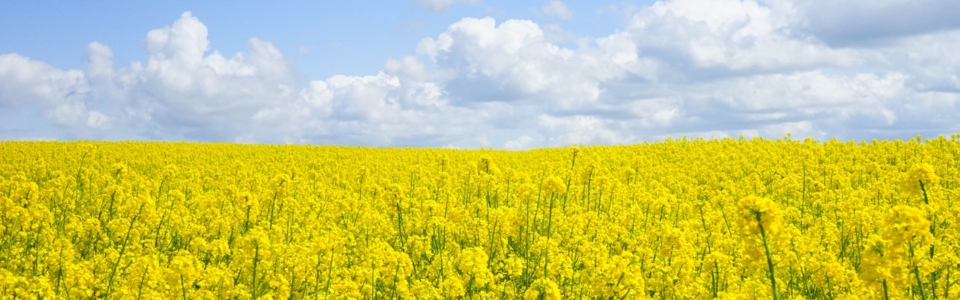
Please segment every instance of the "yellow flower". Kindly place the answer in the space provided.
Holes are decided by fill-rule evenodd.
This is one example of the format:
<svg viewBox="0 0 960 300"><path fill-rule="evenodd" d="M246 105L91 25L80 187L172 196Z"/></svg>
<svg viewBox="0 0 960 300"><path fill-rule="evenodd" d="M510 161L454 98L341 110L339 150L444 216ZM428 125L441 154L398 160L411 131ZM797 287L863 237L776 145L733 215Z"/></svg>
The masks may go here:
<svg viewBox="0 0 960 300"><path fill-rule="evenodd" d="M740 211L740 217L738 220L741 230L744 235L755 235L761 233L761 225L764 234L769 235L776 234L780 229L782 222L782 217L779 208L776 203L767 198L760 197L751 195L742 199L739 203Z"/></svg>
<svg viewBox="0 0 960 300"><path fill-rule="evenodd" d="M523 298L527 300L541 299L550 300L562 299L562 295L558 286L553 280L543 278L539 278L533 282L524 294Z"/></svg>
<svg viewBox="0 0 960 300"><path fill-rule="evenodd" d="M924 217L924 212L920 209L904 205L898 205L891 209L885 221L886 229L886 237L897 242L908 241L921 236L926 236L930 235L930 228L931 222Z"/></svg>
<svg viewBox="0 0 960 300"><path fill-rule="evenodd" d="M924 190L928 190L939 182L939 178L935 173L933 166L926 163L920 163L922 164L915 165L908 171L902 183L903 188L909 193L913 195L923 195Z"/></svg>
<svg viewBox="0 0 960 300"><path fill-rule="evenodd" d="M544 180L542 187L542 191L547 195L552 195L564 193L566 191L566 187L562 179L556 176L551 176Z"/></svg>
<svg viewBox="0 0 960 300"><path fill-rule="evenodd" d="M483 248L477 247L472 247L461 250L458 266L459 269L465 277L473 279L473 284L477 286L486 286L493 281L493 276L488 267L488 257Z"/></svg>
<svg viewBox="0 0 960 300"><path fill-rule="evenodd" d="M454 275L452 276L448 276L442 280L440 287L448 298L460 298L466 294L466 289L463 280L458 276Z"/></svg>
<svg viewBox="0 0 960 300"><path fill-rule="evenodd" d="M482 174L485 173L490 173L491 169L491 163L490 159L486 157L482 157L477 163L477 171Z"/></svg>
<svg viewBox="0 0 960 300"><path fill-rule="evenodd" d="M861 277L866 283L873 285L887 285L887 289L894 290L906 280L906 273L904 269L905 265L900 265L901 260L905 254L903 247L899 247L878 235L871 235L866 239L861 261L860 266L862 270Z"/></svg>
<svg viewBox="0 0 960 300"><path fill-rule="evenodd" d="M519 276L523 273L526 263L523 258L517 257L511 254L510 257L506 258L503 262L504 266L504 270L509 278L514 278Z"/></svg>
<svg viewBox="0 0 960 300"><path fill-rule="evenodd" d="M517 195L520 199L527 199L532 198L536 196L537 191L535 186L530 184L523 184L518 187L516 191Z"/></svg>
<svg viewBox="0 0 960 300"><path fill-rule="evenodd" d="M960 134L950 139L863 142L723 139L676 139L639 145L558 148L512 151L128 142L0 142L0 294L2 298L87 299L290 299L328 298L509 299L606 298L625 299L716 299L792 298L883 299L917 298L919 291L941 290L946 276L960 271L956 253L960 253L960 208L943 201L958 199ZM916 205L920 194L943 200Z"/></svg>

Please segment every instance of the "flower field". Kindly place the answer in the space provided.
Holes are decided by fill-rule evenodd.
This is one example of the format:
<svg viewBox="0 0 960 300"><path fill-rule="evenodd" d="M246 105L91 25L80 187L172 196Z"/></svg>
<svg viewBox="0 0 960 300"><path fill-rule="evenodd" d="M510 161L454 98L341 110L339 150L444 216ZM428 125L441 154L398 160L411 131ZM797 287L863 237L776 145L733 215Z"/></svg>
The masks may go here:
<svg viewBox="0 0 960 300"><path fill-rule="evenodd" d="M311 299L380 298L429 299L450 298L503 299L958 299L960 293L960 134L948 138L855 142L778 139L675 140L627 146L585 146L522 151L128 142L0 142L0 298L47 299Z"/></svg>

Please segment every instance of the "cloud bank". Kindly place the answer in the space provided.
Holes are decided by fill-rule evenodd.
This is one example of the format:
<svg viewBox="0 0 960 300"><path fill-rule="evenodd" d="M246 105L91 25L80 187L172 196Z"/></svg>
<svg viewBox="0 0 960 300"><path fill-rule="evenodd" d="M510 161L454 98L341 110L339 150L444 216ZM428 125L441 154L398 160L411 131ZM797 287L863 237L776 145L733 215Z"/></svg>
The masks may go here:
<svg viewBox="0 0 960 300"><path fill-rule="evenodd" d="M851 139L900 138L960 133L960 58L953 53L960 48L960 23L949 15L953 2L925 0L922 9L903 1L798 1L668 0L639 9L618 31L567 47L551 40L539 24L526 20L462 19L435 36L423 38L409 56L389 58L379 73L362 76L339 75L310 81L299 78L293 64L270 42L251 37L244 52L228 56L211 49L204 23L187 11L169 27L148 31L145 39L146 61L114 67L111 47L93 41L86 49L87 67L83 70L63 70L15 53L0 54L0 139L117 139L184 140L396 146L488 147L516 149L573 144L617 144L676 137L783 136ZM872 19L896 12L893 25ZM453 1L420 1L434 3L441 9ZM556 10L555 17L564 18L563 10Z"/></svg>

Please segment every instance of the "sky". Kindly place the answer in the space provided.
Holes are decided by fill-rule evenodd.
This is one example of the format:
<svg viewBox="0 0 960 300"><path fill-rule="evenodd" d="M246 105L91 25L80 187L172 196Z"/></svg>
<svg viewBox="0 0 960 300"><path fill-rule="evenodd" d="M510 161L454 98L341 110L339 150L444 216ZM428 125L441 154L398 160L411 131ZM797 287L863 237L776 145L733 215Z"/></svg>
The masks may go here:
<svg viewBox="0 0 960 300"><path fill-rule="evenodd" d="M229 4L195 1L154 2L8 1L0 3L0 140L135 140L313 144L518 149L558 146L654 142L669 138L782 137L851 140L904 139L960 134L960 17L960 2L952 0L690 0L628 1L361 0L355 1L236 1Z"/></svg>

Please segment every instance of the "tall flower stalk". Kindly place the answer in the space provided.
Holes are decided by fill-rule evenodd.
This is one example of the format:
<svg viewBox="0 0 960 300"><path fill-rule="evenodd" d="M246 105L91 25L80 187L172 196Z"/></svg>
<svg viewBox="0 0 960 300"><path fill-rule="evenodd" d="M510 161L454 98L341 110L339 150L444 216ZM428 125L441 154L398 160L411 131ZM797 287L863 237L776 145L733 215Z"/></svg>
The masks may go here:
<svg viewBox="0 0 960 300"><path fill-rule="evenodd" d="M777 287L775 272L775 268L772 257L769 240L772 235L779 231L782 221L778 206L774 202L769 199L756 196L749 196L742 199L739 203L741 218L739 219L742 232L748 241L758 234L763 244L766 261L768 277L769 277L773 298L776 300L780 299L779 291Z"/></svg>

